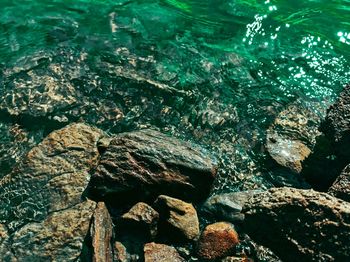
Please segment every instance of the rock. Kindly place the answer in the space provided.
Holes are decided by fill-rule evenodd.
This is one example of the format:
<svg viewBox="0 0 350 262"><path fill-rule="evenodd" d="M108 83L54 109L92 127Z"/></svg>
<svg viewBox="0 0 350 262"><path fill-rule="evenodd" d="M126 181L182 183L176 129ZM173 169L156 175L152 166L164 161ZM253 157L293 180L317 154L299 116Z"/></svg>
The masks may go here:
<svg viewBox="0 0 350 262"><path fill-rule="evenodd" d="M306 190L283 187L285 188L274 188L262 193L256 194L245 203L242 211L245 215L245 220L243 226L243 230L249 234L253 240L260 244L269 248L283 261L346 261L350 254L350 244L348 240L350 235L350 204L325 193L322 193L311 190Z"/></svg>
<svg viewBox="0 0 350 262"><path fill-rule="evenodd" d="M184 202L184 201L167 196L162 195L157 198L155 205L156 209L160 212L160 218L163 223L163 232L166 232L167 236L176 240L194 240L198 238L199 234L199 223L196 210L192 204Z"/></svg>
<svg viewBox="0 0 350 262"><path fill-rule="evenodd" d="M330 188L329 187L328 193L336 197L344 200L350 202L350 164L346 166L346 167Z"/></svg>
<svg viewBox="0 0 350 262"><path fill-rule="evenodd" d="M146 234L150 237L155 237L157 234L157 230L159 215L159 213L152 208L152 207L145 203L141 202L140 202L135 205L126 213L121 217L121 221L123 225L123 227L133 227L135 230L135 227L140 228L140 230L146 232Z"/></svg>
<svg viewBox="0 0 350 262"><path fill-rule="evenodd" d="M31 222L22 227L12 235L12 243L11 248L15 258L19 258L19 261L73 261L78 259L81 255L85 238L88 234L91 218L96 206L95 202L87 200L70 208L58 212L54 212L48 215L46 219L40 222Z"/></svg>
<svg viewBox="0 0 350 262"><path fill-rule="evenodd" d="M83 244L95 206L93 202L84 200L84 191L89 181L89 171L96 166L99 156L96 145L97 141L104 135L102 131L83 124L72 124L60 130L51 133L38 145L29 151L22 161L7 175L0 180L0 223L5 225L10 236L13 240L12 249L14 257L32 257L36 255L44 260L76 260L81 252L81 248Z"/></svg>
<svg viewBox="0 0 350 262"><path fill-rule="evenodd" d="M0 248L2 261L11 262L16 262L16 259L13 254L11 250L11 245L8 232L5 226L6 225L0 224Z"/></svg>
<svg viewBox="0 0 350 262"><path fill-rule="evenodd" d="M91 190L98 198L116 200L116 199L139 200L147 196L156 196L160 194L165 194L182 198L196 200L203 199L207 196L209 192L216 173L216 166L210 157L206 154L198 149L194 148L191 144L172 138L153 130L143 130L140 131L121 134L112 139L108 147L102 156L98 167L95 173L92 177L92 183L95 187Z"/></svg>
<svg viewBox="0 0 350 262"><path fill-rule="evenodd" d="M144 246L144 250L145 262L183 262L185 261L178 253L174 247L169 246L162 244L157 244L153 242L152 243L148 243Z"/></svg>
<svg viewBox="0 0 350 262"><path fill-rule="evenodd" d="M203 211L219 219L223 219L230 222L240 222L244 220L244 214L241 213L242 207L247 200L253 195L262 191L258 190L250 190L248 191L227 193L215 195L211 197L206 201L202 207Z"/></svg>
<svg viewBox="0 0 350 262"><path fill-rule="evenodd" d="M253 260L246 257L239 257L229 256L231 257L227 257L221 260L221 262L254 262Z"/></svg>
<svg viewBox="0 0 350 262"><path fill-rule="evenodd" d="M198 254L200 258L209 260L213 260L224 257L228 255L233 251L235 247L239 242L237 233L234 229L232 224L225 222L219 222L207 226L202 233L200 239L198 243Z"/></svg>
<svg viewBox="0 0 350 262"><path fill-rule="evenodd" d="M92 240L92 262L107 262L112 261L112 252L111 241L113 233L113 229L112 220L106 206L104 202L99 202L95 210L93 215L92 220L90 231Z"/></svg>
<svg viewBox="0 0 350 262"><path fill-rule="evenodd" d="M116 262L129 262L128 255L127 251L124 245L120 242L116 241L113 246L113 261Z"/></svg>

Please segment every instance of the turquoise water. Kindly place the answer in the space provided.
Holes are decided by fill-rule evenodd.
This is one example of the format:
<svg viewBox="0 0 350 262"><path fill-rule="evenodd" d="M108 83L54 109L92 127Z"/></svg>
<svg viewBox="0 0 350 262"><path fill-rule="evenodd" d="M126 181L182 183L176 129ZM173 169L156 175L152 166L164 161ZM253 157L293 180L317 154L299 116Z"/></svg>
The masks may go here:
<svg viewBox="0 0 350 262"><path fill-rule="evenodd" d="M263 148L267 129L277 114L290 103L298 101L301 107L311 108L322 117L323 111L334 99L344 84L350 81L349 61L350 57L350 1L295 1L201 0L182 1L172 0L150 1L101 1L32 1L26 0L10 1L2 0L0 4L0 103L16 87L12 83L22 73L34 68L43 76L51 63L71 71L61 74L60 79L72 84L87 102L93 103L93 110L79 110L80 117L85 121L98 126L111 133L151 127L203 146L217 157L222 168L217 190L238 189L270 186L259 163L266 154ZM48 114L37 115L28 113L35 120L27 122L20 114L15 117L5 108L1 108L4 114L0 115L0 130L3 135L0 150L0 166L5 173L20 155L49 131L79 119L71 108L81 108L81 104L73 104L66 108L59 107ZM27 144L14 143L13 126L18 127L29 136ZM109 118L110 108L119 109L120 117ZM79 77L72 77L73 68L79 68ZM135 82L127 82L132 78L137 78L142 82L135 87ZM128 81L122 81L114 74L121 75ZM103 117L97 112L104 111L108 112Z"/></svg>

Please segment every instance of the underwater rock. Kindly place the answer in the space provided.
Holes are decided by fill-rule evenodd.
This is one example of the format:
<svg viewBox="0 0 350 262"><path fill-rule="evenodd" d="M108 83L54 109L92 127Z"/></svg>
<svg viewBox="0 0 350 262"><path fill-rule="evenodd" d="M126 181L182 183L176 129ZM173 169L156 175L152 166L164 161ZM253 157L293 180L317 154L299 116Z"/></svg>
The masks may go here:
<svg viewBox="0 0 350 262"><path fill-rule="evenodd" d="M233 226L233 225L227 222L218 222L207 226L202 233L198 243L198 254L200 258L208 260L213 260L229 255L233 251L235 247L239 242L238 235Z"/></svg>
<svg viewBox="0 0 350 262"><path fill-rule="evenodd" d="M184 201L163 195L162 195L157 198L155 204L155 208L159 211L161 222L164 223L159 226L162 226L161 231L169 238L177 240L194 240L198 238L199 234L199 223L196 210L192 204L184 202Z"/></svg>
<svg viewBox="0 0 350 262"><path fill-rule="evenodd" d="M129 261L128 257L129 257L126 249L124 245L120 242L116 241L113 246L113 262L127 262Z"/></svg>
<svg viewBox="0 0 350 262"><path fill-rule="evenodd" d="M346 261L350 254L350 245L348 240L350 233L350 204L334 197L326 193L322 193L311 190L306 190L283 187L285 188L274 188L262 193L256 194L252 197L245 204L242 211L245 214L244 229L254 241L269 248L284 261Z"/></svg>
<svg viewBox="0 0 350 262"><path fill-rule="evenodd" d="M196 148L190 144L167 136L159 132L151 130L143 130L135 132L125 133L113 137L105 151L102 155L98 166L91 180L93 187L91 192L99 198L108 199L111 201L117 201L117 199L124 199L128 201L136 200L140 200L147 196L156 196L160 194L165 194L185 199L197 200L203 199L209 194L216 172L216 167L214 161L205 153Z"/></svg>
<svg viewBox="0 0 350 262"><path fill-rule="evenodd" d="M21 162L7 175L0 180L0 222L6 226L11 237L14 255L25 259L37 256L43 259L62 261L63 258L77 259L80 254L85 237L87 235L91 217L95 208L96 204L90 201L84 201L83 193L89 182L89 170L97 165L99 155L96 144L99 139L105 135L102 131L84 124L71 124L62 129L52 132L39 144L28 152Z"/></svg>
<svg viewBox="0 0 350 262"><path fill-rule="evenodd" d="M183 262L185 261L179 254L174 247L168 246L163 244L159 244L152 242L153 243L149 243L145 244L144 249L144 261L147 262L170 262L168 261L175 262Z"/></svg>
<svg viewBox="0 0 350 262"><path fill-rule="evenodd" d="M328 190L328 193L336 197L346 201L350 202L350 163L342 172L340 175Z"/></svg>
<svg viewBox="0 0 350 262"><path fill-rule="evenodd" d="M96 208L92 217L91 227L90 228L90 232L92 240L92 262L100 262L105 261L107 262L112 261L112 249L111 242L113 234L113 226L111 217L106 206L104 202L98 202Z"/></svg>
<svg viewBox="0 0 350 262"><path fill-rule="evenodd" d="M133 206L130 210L121 217L121 223L123 228L129 227L138 228L142 231L146 232L149 237L155 237L157 234L158 221L159 217L159 213L152 208L152 207L145 203L139 202Z"/></svg>

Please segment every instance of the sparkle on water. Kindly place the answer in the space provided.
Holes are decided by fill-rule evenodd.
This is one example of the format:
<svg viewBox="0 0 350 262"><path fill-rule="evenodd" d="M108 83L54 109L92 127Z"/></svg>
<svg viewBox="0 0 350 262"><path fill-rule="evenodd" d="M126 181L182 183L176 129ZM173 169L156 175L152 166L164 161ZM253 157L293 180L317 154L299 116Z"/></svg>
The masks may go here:
<svg viewBox="0 0 350 262"><path fill-rule="evenodd" d="M266 130L278 112L284 109L287 104L301 98L306 108L312 102L317 102L323 107L327 107L350 78L349 62L350 56L350 25L349 20L350 0L277 1L269 0L182 0L119 0L89 1L83 0L27 1L1 0L0 5L0 64L4 68L16 67L18 62L39 52L49 52L60 46L91 57L99 57L107 53L120 58L112 61L123 61L152 80L167 84L180 91L185 91L189 97L174 97L170 99L152 101L160 104L162 117L150 115L144 116L145 98L139 104L131 103L123 108L127 130L153 126L172 135L200 144L215 154L222 168L217 190L236 190L244 188L269 186L263 179L263 171L257 164L265 154L261 147L264 142ZM6 146L0 146L0 157L6 153ZM6 123L0 119L0 127L5 127Z"/></svg>

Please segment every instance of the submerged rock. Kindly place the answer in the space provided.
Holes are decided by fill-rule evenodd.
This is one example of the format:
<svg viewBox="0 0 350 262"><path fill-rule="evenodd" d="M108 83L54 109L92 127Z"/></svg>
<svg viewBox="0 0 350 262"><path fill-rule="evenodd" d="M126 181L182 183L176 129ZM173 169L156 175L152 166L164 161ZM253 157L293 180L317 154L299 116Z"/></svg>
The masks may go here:
<svg viewBox="0 0 350 262"><path fill-rule="evenodd" d="M203 199L209 194L216 172L216 166L212 159L206 154L194 147L190 144L167 136L159 132L151 130L140 131L121 134L112 139L102 156L99 164L92 178L91 182L93 186L92 191L98 198L107 198L111 201L116 201L118 196L123 196L126 200L139 199L149 196L156 196L160 194L165 194L185 199L197 200Z"/></svg>
<svg viewBox="0 0 350 262"><path fill-rule="evenodd" d="M169 246L162 244L151 243L147 243L144 247L144 261L147 262L183 262L185 261L179 254L174 247Z"/></svg>
<svg viewBox="0 0 350 262"><path fill-rule="evenodd" d="M350 202L350 163L342 172L340 175L328 190L328 193L336 197L344 200Z"/></svg>
<svg viewBox="0 0 350 262"><path fill-rule="evenodd" d="M198 243L198 254L200 258L208 260L213 260L229 255L233 251L235 247L239 242L237 233L234 229L232 224L225 222L219 222L207 226L202 233L200 239Z"/></svg>
<svg viewBox="0 0 350 262"><path fill-rule="evenodd" d="M346 261L350 254L350 244L348 240L350 235L350 204L327 194L318 192L311 190L304 190L284 187L272 189L262 193L256 194L245 204L242 211L245 215L244 230L258 243L270 248L274 252L284 261Z"/></svg>
<svg viewBox="0 0 350 262"><path fill-rule="evenodd" d="M163 222L163 226L162 230L166 233L167 237L172 239L179 240L185 239L186 240L194 240L198 238L199 234L199 223L196 210L192 204L184 202L184 201L163 195L162 195L157 198L155 205L160 214L161 222Z"/></svg>

